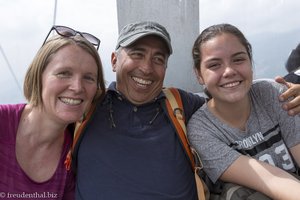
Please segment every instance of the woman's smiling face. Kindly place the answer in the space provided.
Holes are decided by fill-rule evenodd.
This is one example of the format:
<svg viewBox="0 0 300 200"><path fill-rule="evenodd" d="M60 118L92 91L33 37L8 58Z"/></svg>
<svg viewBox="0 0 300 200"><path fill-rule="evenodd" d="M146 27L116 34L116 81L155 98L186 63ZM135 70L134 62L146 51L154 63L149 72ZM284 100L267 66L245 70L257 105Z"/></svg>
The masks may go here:
<svg viewBox="0 0 300 200"><path fill-rule="evenodd" d="M79 120L90 105L97 91L97 80L98 68L95 59L87 52L78 46L72 45L67 45L52 55L52 58L42 75L42 105L43 109L48 116L61 122L62 123L70 123Z"/></svg>

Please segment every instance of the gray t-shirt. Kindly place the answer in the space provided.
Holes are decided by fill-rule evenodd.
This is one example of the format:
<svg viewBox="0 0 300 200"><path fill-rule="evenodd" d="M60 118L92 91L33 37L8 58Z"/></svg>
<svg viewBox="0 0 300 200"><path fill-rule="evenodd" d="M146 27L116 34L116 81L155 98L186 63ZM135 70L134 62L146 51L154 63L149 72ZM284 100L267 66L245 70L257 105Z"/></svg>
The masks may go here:
<svg viewBox="0 0 300 200"><path fill-rule="evenodd" d="M295 166L288 149L300 143L300 120L299 116L294 117L288 116L287 112L281 108L283 102L279 102L278 97L286 88L272 80L257 80L254 81L249 93L251 101L251 113L247 121L246 130L242 131L222 122L208 110L207 103L202 107L193 115L188 124L188 137L193 147L198 151L204 166L204 170L212 181L216 182L222 174L241 154L245 154L283 169L287 171L295 171Z"/></svg>

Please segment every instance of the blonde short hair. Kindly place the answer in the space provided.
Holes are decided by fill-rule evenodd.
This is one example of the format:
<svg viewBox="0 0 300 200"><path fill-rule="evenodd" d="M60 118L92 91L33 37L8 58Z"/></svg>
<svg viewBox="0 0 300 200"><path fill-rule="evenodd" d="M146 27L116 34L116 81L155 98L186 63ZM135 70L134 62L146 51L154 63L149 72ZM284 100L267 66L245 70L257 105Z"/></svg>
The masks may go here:
<svg viewBox="0 0 300 200"><path fill-rule="evenodd" d="M51 38L39 49L27 71L25 77L23 88L24 95L28 102L34 106L38 106L43 105L42 96L42 74L51 60L53 55L62 48L68 45L76 45L80 47L91 55L95 59L98 69L97 83L98 87L97 93L93 101L95 101L104 96L105 90L105 84L102 63L98 52L94 46L84 38L79 35L74 36L70 37L63 37L65 36L56 35Z"/></svg>

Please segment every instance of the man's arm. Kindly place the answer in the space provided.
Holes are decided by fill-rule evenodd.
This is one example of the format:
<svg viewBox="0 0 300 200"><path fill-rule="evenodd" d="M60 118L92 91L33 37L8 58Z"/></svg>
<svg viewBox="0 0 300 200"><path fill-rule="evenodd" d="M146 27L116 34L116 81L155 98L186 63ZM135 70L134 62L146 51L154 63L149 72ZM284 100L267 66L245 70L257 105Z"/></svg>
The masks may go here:
<svg viewBox="0 0 300 200"><path fill-rule="evenodd" d="M300 113L300 84L296 84L290 83L285 81L283 77L276 77L275 80L277 82L286 85L288 88L288 90L283 93L279 96L279 99L280 101L284 101L290 98L292 98L291 100L283 104L283 109L289 112L287 113L292 116L296 115Z"/></svg>

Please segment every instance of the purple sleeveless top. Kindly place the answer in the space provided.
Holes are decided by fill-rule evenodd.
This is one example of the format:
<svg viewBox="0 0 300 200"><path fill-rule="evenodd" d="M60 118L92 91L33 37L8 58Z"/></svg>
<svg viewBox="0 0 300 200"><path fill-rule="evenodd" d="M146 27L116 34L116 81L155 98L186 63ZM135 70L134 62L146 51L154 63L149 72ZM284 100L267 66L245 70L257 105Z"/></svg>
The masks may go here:
<svg viewBox="0 0 300 200"><path fill-rule="evenodd" d="M64 161L72 142L72 137L68 130L65 133L65 140L61 157L60 162L53 176L47 181L40 183L31 180L20 167L16 159L15 145L16 143L16 135L20 118L25 105L26 104L17 104L13 105L0 105L0 199L28 199L59 200L63 199L68 200L74 200L74 177L71 171L67 171L64 165Z"/></svg>

